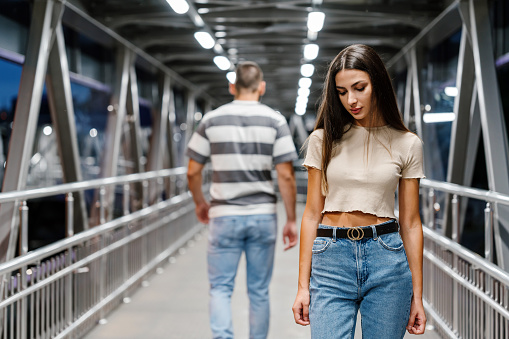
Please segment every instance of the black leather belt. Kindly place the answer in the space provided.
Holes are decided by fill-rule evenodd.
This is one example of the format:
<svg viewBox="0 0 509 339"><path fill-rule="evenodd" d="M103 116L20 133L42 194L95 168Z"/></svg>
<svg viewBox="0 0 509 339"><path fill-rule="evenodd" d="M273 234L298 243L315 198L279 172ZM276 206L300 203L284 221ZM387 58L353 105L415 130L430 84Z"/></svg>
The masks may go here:
<svg viewBox="0 0 509 339"><path fill-rule="evenodd" d="M360 240L364 238L369 238L373 237L373 230L371 226L364 226L362 227L336 228L336 238L347 238L351 240ZM375 226L376 230L377 236L390 233L397 232L399 227L397 222L394 219L393 221ZM334 229L317 229L317 237L333 237L333 233Z"/></svg>

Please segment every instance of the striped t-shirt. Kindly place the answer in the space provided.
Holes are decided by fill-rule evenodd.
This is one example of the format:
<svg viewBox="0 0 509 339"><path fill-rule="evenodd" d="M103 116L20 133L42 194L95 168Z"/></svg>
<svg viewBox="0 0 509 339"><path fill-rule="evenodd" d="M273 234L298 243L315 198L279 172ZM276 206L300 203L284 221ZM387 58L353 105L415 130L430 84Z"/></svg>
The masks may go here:
<svg viewBox="0 0 509 339"><path fill-rule="evenodd" d="M192 159L204 165L210 157L213 172L210 190L211 200L211 207L209 211L209 217L213 218L228 215L241 215L268 214L276 212L276 198L271 176L273 165L297 159L297 154L286 119L279 113L265 105L255 101L236 100L206 114L202 120L191 138L187 147L187 155Z"/></svg>

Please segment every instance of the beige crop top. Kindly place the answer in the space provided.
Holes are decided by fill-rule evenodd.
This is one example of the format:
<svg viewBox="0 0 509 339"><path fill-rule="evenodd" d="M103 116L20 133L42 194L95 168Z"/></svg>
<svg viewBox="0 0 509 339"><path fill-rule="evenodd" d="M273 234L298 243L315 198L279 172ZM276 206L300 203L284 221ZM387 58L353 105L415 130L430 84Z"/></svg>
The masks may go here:
<svg viewBox="0 0 509 339"><path fill-rule="evenodd" d="M324 212L346 212L359 211L382 217L394 218L395 192L400 178L424 178L422 142L415 134L397 130L389 126L371 128L371 134L368 155L366 144L368 133L368 129L353 124L350 129L344 134L341 141L336 143L333 147L331 160L327 169L328 193L325 197ZM321 157L322 151L323 129L317 129L310 136L305 160L303 164L306 168L312 168L321 169Z"/></svg>

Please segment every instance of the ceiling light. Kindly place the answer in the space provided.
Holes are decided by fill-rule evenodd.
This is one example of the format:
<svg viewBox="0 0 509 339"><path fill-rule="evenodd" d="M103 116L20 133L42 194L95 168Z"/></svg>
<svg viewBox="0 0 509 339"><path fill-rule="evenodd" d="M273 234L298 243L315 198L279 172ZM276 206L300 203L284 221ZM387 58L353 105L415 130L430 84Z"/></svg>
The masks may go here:
<svg viewBox="0 0 509 339"><path fill-rule="evenodd" d="M213 60L219 69L223 70L227 70L230 68L231 64L228 58L224 56L215 56Z"/></svg>
<svg viewBox="0 0 509 339"><path fill-rule="evenodd" d="M307 105L308 101L308 97L298 96L296 100L296 104L303 104Z"/></svg>
<svg viewBox="0 0 509 339"><path fill-rule="evenodd" d="M298 115L304 115L306 112L307 107L305 106L300 106L300 105L295 107L295 113Z"/></svg>
<svg viewBox="0 0 509 339"><path fill-rule="evenodd" d="M323 27L325 16L326 15L322 12L310 12L308 15L307 26L310 31L315 32L319 32Z"/></svg>
<svg viewBox="0 0 509 339"><path fill-rule="evenodd" d="M301 88L305 88L309 89L311 85L312 81L310 78L301 78L299 81L299 87Z"/></svg>
<svg viewBox="0 0 509 339"><path fill-rule="evenodd" d="M309 88L299 88L298 91L298 96L307 97L309 96L310 92Z"/></svg>
<svg viewBox="0 0 509 339"><path fill-rule="evenodd" d="M210 49L215 46L215 42L211 35L207 32L199 31L201 32L196 32L194 35L195 39L199 42L202 47L206 49Z"/></svg>
<svg viewBox="0 0 509 339"><path fill-rule="evenodd" d="M226 32L222 31L219 31L215 33L215 36L218 38L222 38L226 37Z"/></svg>
<svg viewBox="0 0 509 339"><path fill-rule="evenodd" d="M189 10L189 6L186 0L166 0L167 2L174 11L178 14L185 14Z"/></svg>
<svg viewBox="0 0 509 339"><path fill-rule="evenodd" d="M314 66L311 64L304 64L303 66L302 64L300 71L302 76L307 77L309 77L313 75L314 71Z"/></svg>
<svg viewBox="0 0 509 339"><path fill-rule="evenodd" d="M456 97L458 95L458 91L457 87L445 87L444 91L446 95L452 97Z"/></svg>
<svg viewBox="0 0 509 339"><path fill-rule="evenodd" d="M304 58L308 60L313 60L317 57L319 50L319 46L316 44L307 44L304 48Z"/></svg>
<svg viewBox="0 0 509 339"><path fill-rule="evenodd" d="M226 75L226 76L228 80L231 84L235 84L236 78L236 73L232 71L233 72L228 72Z"/></svg>
<svg viewBox="0 0 509 339"><path fill-rule="evenodd" d="M455 113L451 112L446 112L448 113L427 113L423 114L423 121L426 123L432 123L447 122L451 122L455 120Z"/></svg>

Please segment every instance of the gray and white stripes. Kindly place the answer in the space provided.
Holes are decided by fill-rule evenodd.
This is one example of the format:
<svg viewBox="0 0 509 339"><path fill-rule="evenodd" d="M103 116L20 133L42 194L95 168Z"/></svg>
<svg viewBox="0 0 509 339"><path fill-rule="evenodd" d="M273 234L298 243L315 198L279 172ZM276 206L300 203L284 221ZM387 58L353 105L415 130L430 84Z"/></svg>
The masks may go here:
<svg viewBox="0 0 509 339"><path fill-rule="evenodd" d="M212 185L210 190L212 207L209 212L209 217L215 217L227 215L238 215L275 213L275 205L276 199L272 182L271 173L273 165L297 159L297 153L288 126L284 117L267 106L254 101L233 101L205 115L189 142L187 152L187 156L200 163L205 164L210 159L213 171Z"/></svg>

